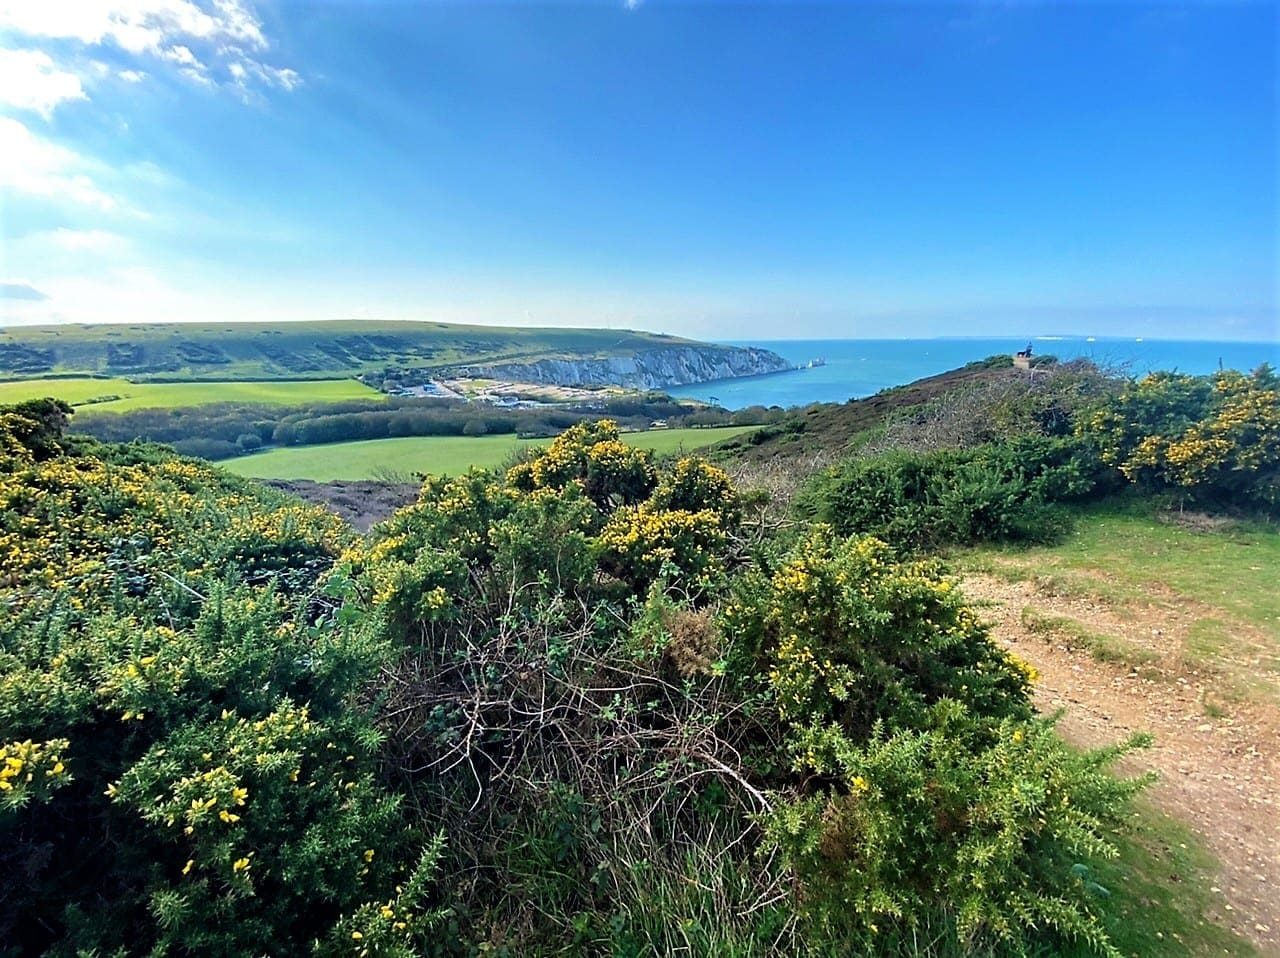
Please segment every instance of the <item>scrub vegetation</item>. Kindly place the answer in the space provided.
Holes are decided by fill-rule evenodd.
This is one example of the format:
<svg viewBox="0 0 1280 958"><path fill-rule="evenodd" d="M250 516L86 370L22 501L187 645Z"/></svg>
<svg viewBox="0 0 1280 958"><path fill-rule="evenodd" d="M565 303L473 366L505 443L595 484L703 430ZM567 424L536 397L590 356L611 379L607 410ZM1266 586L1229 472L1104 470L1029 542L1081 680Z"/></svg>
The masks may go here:
<svg viewBox="0 0 1280 958"><path fill-rule="evenodd" d="M1246 945L1211 924L1158 926L1179 890L1150 865L1167 835L1133 817L1148 777L1115 773L1114 762L1148 743L1140 734L1081 751L1033 708L1037 670L998 642L936 550L943 545L1035 540L1070 529L1070 508L1134 488L1174 503L1219 507L1252 469L1250 508L1271 515L1277 385L1267 369L1167 391L1074 368L988 410L984 427L945 448L911 448L891 421L857 444L865 453L816 475L787 515L716 465L631 447L612 421L581 422L507 467L426 480L416 502L360 537L332 515L160 447L67 437L67 405L43 399L0 411L0 948L15 954L253 954L423 955L537 954L1040 955L1194 954ZM1119 430L1107 412L1141 400L1151 412L1142 436ZM1179 448L1207 441L1213 468L1181 469ZM942 403L911 412L922 428L954 416L962 404Z"/></svg>

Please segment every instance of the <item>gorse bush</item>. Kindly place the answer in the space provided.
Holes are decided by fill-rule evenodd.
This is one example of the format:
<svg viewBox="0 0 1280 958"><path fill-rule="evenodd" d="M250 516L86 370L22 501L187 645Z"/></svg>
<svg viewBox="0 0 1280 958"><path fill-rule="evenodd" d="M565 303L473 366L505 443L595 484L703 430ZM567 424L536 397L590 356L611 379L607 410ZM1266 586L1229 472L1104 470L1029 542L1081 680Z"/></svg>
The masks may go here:
<svg viewBox="0 0 1280 958"><path fill-rule="evenodd" d="M743 530L743 502L722 470L691 459L667 465L622 444L613 423L580 424L508 471L428 480L417 503L358 539L331 517L203 466L144 447L87 447L62 439L59 419L5 412L7 468L0 481L0 880L3 953L207 955L278 954L845 954L941 933L950 947L1018 953L1067 944L1108 954L1089 875L1136 788L1101 772L1113 752L1072 754L1029 707L1030 669L1000 650L937 562L901 560L885 543L820 526L791 543L757 541ZM1070 456L1043 465L1003 481L1073 488Z"/></svg>
<svg viewBox="0 0 1280 958"><path fill-rule="evenodd" d="M720 610L721 631L735 636L757 661L784 729L837 723L846 734L863 740L878 721L893 727L918 727L931 706L945 697L962 701L981 714L998 718L1029 718L1027 669L991 643L985 628L935 561L898 562L886 544L871 538L839 539L821 526L797 546L771 575L750 571L736 584L735 597Z"/></svg>
<svg viewBox="0 0 1280 958"><path fill-rule="evenodd" d="M1110 837L1125 824L1122 810L1143 780L1119 781L1104 771L1105 762L1142 741L1083 756L1064 745L1049 722L1007 719L994 725L950 698L932 705L919 725L897 729L879 722L866 742L856 742L836 727L812 725L794 740L798 765L824 783L769 816L767 840L803 881L798 911L822 936L853 932L873 940L881 931L900 938L905 928L952 927L963 950L1023 953L1048 929L1065 941L1117 957L1098 918L1099 896L1108 892L1087 880L1090 861L1116 856Z"/></svg>
<svg viewBox="0 0 1280 958"><path fill-rule="evenodd" d="M1265 364L1249 376L1229 370L1208 377L1156 372L1128 385L1114 401L1098 407L1078 420L1077 433L1098 446L1102 460L1146 492L1173 492L1197 504L1256 508L1274 513L1280 506L1280 380Z"/></svg>
<svg viewBox="0 0 1280 958"><path fill-rule="evenodd" d="M871 534L910 551L948 544L987 541L1051 541L1063 533L1067 520L1057 504L1085 498L1097 487L1099 469L1088 448L1077 440L1028 435L1003 443L992 443L968 449L924 452L889 452L850 459L818 475L797 499L796 506L803 515L832 525L840 534Z"/></svg>
<svg viewBox="0 0 1280 958"><path fill-rule="evenodd" d="M1033 720L1027 693L1035 671L991 643L987 631L934 561L898 562L889 548L875 539L839 540L820 527L794 549L767 579L761 571L747 574L721 613L721 634L739 637L738 654L755 660L788 764L778 803L766 817L764 847L776 849L802 883L797 909L812 940L864 939L872 951L877 935L902 936L914 928L949 927L963 947L1023 952L1036 938L1027 929L1051 929L1066 940L1110 953L1096 915L1097 902L1074 868L1082 862L1116 853L1108 837L1120 826L1125 802L1143 783L1117 781L1101 770L1108 760L1141 742L1082 756L1065 747L1048 722Z"/></svg>
<svg viewBox="0 0 1280 958"><path fill-rule="evenodd" d="M1204 507L1275 511L1280 508L1280 381L1265 365L1249 377L1231 370L1204 377L1159 372L1129 383L1109 379L1090 366L1067 365L1054 371L1047 382L1003 381L957 392L929 409L893 423L857 453L814 477L794 502L801 516L831 524L840 534L871 534L909 551L986 541L1043 542L1059 538L1070 525L1062 507L1131 488L1143 494L1171 495Z"/></svg>
<svg viewBox="0 0 1280 958"><path fill-rule="evenodd" d="M620 442L615 425L604 422L574 428L502 476L479 472L425 483L418 502L375 529L369 540L348 551L334 575L404 656L385 684L384 748L422 810L450 836L444 879L456 912L442 951L467 953L470 942L522 954L576 942L580 950L608 950L608 942L632 941L635 955L675 947L657 898L617 900L622 888L645 897L654 885L638 869L644 868L667 893L697 876L688 865L741 837L753 798L731 743L748 735L748 718L725 725L721 685L669 671L660 624L642 650L629 629L649 609L694 615L724 589L730 537L739 521L734 490L721 470L685 459L668 470ZM740 891L760 891L755 876Z"/></svg>
<svg viewBox="0 0 1280 958"><path fill-rule="evenodd" d="M451 953L479 940L498 953L662 954L698 942L695 951L821 953L943 922L959 944L981 942L1016 953L1031 943L1069 939L1105 952L1105 937L1091 918L1097 908L1069 868L1111 850L1106 838L1134 784L1103 788L1098 755L1074 763L1048 727L1031 719L1028 668L999 649L937 562L901 562L884 543L819 529L790 549L764 548L756 562L741 551L739 498L721 471L688 459L665 469L618 444L612 426L578 427L500 478L483 473L426 483L419 503L385 523L336 570L385 623L387 641L406 650L385 689L384 739L423 815L451 836L442 878L454 907ZM725 918L681 923L671 908L705 909L710 899ZM849 795L880 801L871 818L859 824ZM898 801L905 807L895 836L875 834ZM1030 750L1004 778L993 777L1025 742ZM708 880L701 904L675 890ZM786 902L785 911L752 908L757 901ZM907 877L916 866L929 869L927 881ZM874 874L874 894L859 876Z"/></svg>
<svg viewBox="0 0 1280 958"><path fill-rule="evenodd" d="M110 462L96 456L48 455L54 436L17 430L38 440L27 456L15 455L0 477L0 777L0 870L5 908L0 911L0 950L10 954L257 954L268 941L274 954L345 953L366 933L409 954L432 915L420 891L411 903L394 893L430 871L434 846L405 822L399 797L377 781L378 733L357 694L376 675L387 651L358 628L339 627L314 586L349 536L333 518L196 464L137 449ZM397 921L385 923L371 901L393 909Z"/></svg>

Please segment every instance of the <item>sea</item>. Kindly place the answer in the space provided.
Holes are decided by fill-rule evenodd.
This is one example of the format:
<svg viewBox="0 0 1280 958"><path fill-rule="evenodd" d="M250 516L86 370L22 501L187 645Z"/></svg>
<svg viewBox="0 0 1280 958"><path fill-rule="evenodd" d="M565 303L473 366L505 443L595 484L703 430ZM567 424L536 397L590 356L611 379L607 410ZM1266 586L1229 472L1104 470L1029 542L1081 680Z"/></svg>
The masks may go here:
<svg viewBox="0 0 1280 958"><path fill-rule="evenodd" d="M1249 372L1265 362L1280 370L1280 342L1203 341L1043 336L1030 340L1011 338L968 338L738 341L729 344L770 349L800 368L786 372L667 389L672 396L699 399L733 410L755 405L790 407L819 402L840 402L863 397L1001 353L1008 354L1031 347L1034 356L1053 355L1062 361L1083 357L1128 375L1140 376L1155 370L1171 370L1192 374L1207 374L1224 367Z"/></svg>

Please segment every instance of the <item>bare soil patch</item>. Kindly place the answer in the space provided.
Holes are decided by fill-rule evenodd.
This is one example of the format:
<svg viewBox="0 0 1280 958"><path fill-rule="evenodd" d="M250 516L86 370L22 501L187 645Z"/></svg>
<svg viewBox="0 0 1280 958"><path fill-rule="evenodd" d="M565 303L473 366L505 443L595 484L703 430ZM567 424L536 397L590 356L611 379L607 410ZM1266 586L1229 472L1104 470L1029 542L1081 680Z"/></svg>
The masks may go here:
<svg viewBox="0 0 1280 958"><path fill-rule="evenodd" d="M1277 777L1280 772L1280 711L1269 697L1242 697L1231 679L1236 666L1247 668L1247 662L1228 663L1223 671L1188 666L1188 630L1201 612L1162 589L1152 589L1151 603L1112 604L1094 595L1057 593L1043 581L1010 582L977 573L964 580L966 594L987 604L986 617L994 623L994 638L1040 671L1035 693L1037 707L1044 713L1064 712L1058 728L1067 739L1086 748L1112 744L1142 730L1154 734L1154 746L1127 758L1120 771L1131 774L1153 769L1160 777L1149 793L1157 806L1194 828L1223 868L1212 890L1222 903L1215 919L1256 943L1263 954L1280 954L1280 803L1277 799ZM1129 657L1102 661L1077 638L1082 632L1112 639ZM1242 635L1241 652L1255 646Z"/></svg>
<svg viewBox="0 0 1280 958"><path fill-rule="evenodd" d="M308 502L331 510L349 522L359 531L366 532L372 525L389 517L396 511L416 501L421 485L416 483L395 483L372 481L341 481L322 483L306 480L266 480L265 484L294 494Z"/></svg>

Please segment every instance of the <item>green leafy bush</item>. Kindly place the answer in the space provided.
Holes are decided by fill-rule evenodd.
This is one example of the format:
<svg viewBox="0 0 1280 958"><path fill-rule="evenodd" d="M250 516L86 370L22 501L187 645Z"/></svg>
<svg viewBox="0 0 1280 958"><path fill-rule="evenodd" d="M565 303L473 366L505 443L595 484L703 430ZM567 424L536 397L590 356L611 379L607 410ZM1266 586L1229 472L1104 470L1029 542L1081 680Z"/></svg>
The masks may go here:
<svg viewBox="0 0 1280 958"><path fill-rule="evenodd" d="M811 725L796 741L804 769L830 783L778 809L768 822L768 841L805 883L799 906L802 917L831 936L851 933L873 943L879 933L901 940L910 929L951 928L965 953L998 949L1017 955L1055 939L1119 958L1097 916L1106 889L1089 881L1090 863L1117 855L1110 837L1124 826L1123 808L1145 780L1118 780L1104 770L1107 763L1142 741L1081 755L1062 743L1050 722L1007 719L994 726L978 720L959 702L947 698L931 706L919 727L894 730L886 723L877 724L867 741L856 743L834 726Z"/></svg>
<svg viewBox="0 0 1280 958"><path fill-rule="evenodd" d="M741 637L742 647L758 663L779 714L787 727L834 722L855 738L865 737L877 722L887 722L893 728L918 726L933 703L950 697L991 718L1030 717L1027 670L990 641L986 629L935 561L899 562L886 544L873 538L840 539L821 526L795 547L769 576L758 570L745 575L721 613L722 631ZM745 662L737 666L743 672L753 667Z"/></svg>
<svg viewBox="0 0 1280 958"><path fill-rule="evenodd" d="M1078 441L1027 435L999 444L992 443L969 449L913 453L893 451L847 461L820 474L797 499L797 508L806 516L831 525L841 534L871 534L910 551L946 544L985 541L1052 541L1065 531L1067 519L1056 504L1085 497L1095 488L1097 469L1086 446Z"/></svg>
<svg viewBox="0 0 1280 958"><path fill-rule="evenodd" d="M65 454L54 432L24 432L32 454L0 475L0 852L6 906L0 914L0 942L5 953L238 955L256 953L269 941L274 954L350 953L364 926L392 953L410 954L436 915L422 899L382 930L369 903L399 900L393 889L429 872L439 849L407 825L400 802L377 778L380 737L359 695L385 662L386 646L360 624L339 625L317 582L349 536L332 517L201 466L139 446L106 451L108 456Z"/></svg>
<svg viewBox="0 0 1280 958"><path fill-rule="evenodd" d="M935 562L898 562L889 548L873 538L840 540L819 528L785 557L771 574L750 573L721 613L720 633L740 640L729 666L739 675L754 667L777 717L781 751L766 758L779 784L779 803L765 817L765 849L775 849L801 882L798 907L809 941L852 940L874 952L877 940L908 940L931 928L946 928L960 949L997 948L1017 955L1036 945L1071 942L1111 954L1097 917L1097 902L1074 869L1115 853L1109 838L1122 826L1126 801L1145 781L1118 781L1101 770L1121 749L1079 755L1063 744L1049 722L1033 719L1028 694L1034 671L997 645Z"/></svg>

